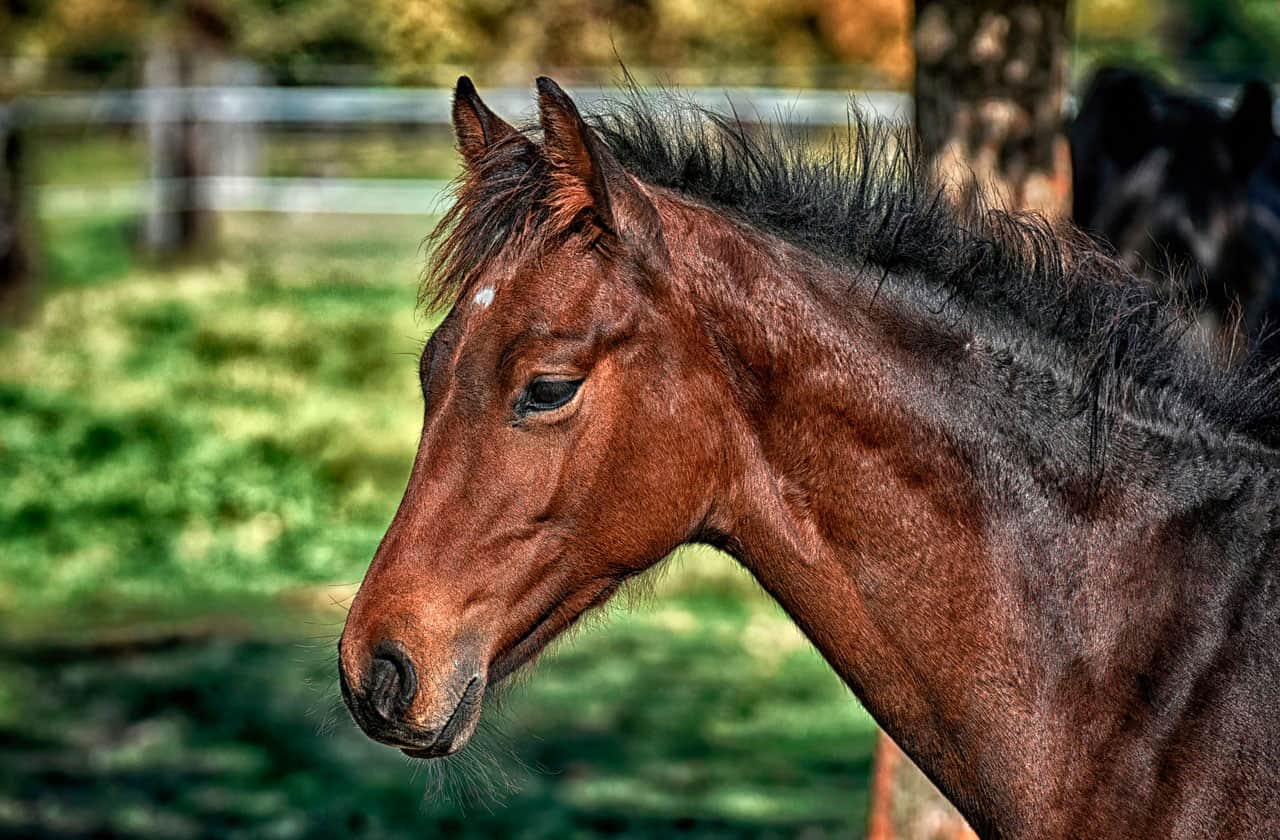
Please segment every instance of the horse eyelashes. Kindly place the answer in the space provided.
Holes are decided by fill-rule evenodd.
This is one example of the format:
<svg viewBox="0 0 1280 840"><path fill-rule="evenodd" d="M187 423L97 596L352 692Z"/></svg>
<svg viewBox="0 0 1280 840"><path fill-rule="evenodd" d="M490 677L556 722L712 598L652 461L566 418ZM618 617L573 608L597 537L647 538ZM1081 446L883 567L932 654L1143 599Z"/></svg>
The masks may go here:
<svg viewBox="0 0 1280 840"><path fill-rule="evenodd" d="M572 400L579 388L582 380L544 379L536 379L527 386L517 403L517 412L523 414L548 411L562 407Z"/></svg>

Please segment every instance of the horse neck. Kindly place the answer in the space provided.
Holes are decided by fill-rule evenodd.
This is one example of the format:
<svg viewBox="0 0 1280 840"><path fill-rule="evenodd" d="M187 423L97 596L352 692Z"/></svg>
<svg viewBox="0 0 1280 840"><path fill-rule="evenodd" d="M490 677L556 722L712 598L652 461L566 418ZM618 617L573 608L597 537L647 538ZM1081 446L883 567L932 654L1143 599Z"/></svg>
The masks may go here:
<svg viewBox="0 0 1280 840"><path fill-rule="evenodd" d="M856 279L753 231L686 219L671 248L703 329L731 384L728 466L708 537L733 553L778 600L882 725L979 828L1044 825L1046 804L1062 796L1078 767L1063 766L1094 747L1080 739L1106 730L1079 695L1090 686L1072 669L1093 673L1092 653L1113 658L1107 667L1140 671L1145 663L1115 654L1114 639L1150 640L1149 627L1170 627L1191 583L1125 558L1191 501L1179 487L1138 498L1128 485L1159 486L1175 469L1115 454L1113 483L1098 486L1088 472L1091 431L1065 394L1039 393L964 357L978 335L961 344L945 325L929 326L919 308L870 277ZM1118 586L1126 595L1122 611L1108 608L1105 595ZM1081 500L1101 495L1112 517L1103 517ZM1044 419L1035 419L1020 401L1032 400ZM1080 607L1082 593L1102 604ZM928 348L949 347L960 360Z"/></svg>

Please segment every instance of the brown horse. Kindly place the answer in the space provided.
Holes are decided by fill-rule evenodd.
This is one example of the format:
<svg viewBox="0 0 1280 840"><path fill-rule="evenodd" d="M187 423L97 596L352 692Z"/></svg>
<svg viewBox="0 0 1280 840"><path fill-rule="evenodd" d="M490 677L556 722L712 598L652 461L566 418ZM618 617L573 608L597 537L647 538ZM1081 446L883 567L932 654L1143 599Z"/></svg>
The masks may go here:
<svg viewBox="0 0 1280 840"><path fill-rule="evenodd" d="M655 105L633 96L587 122L554 81L538 80L540 126L518 131L492 114L464 78L456 90L453 121L465 166L456 203L438 230L427 295L453 307L421 355L424 427L406 493L350 610L339 651L343 694L356 721L372 737L423 758L456 752L475 730L484 691L532 659L559 632L684 542L708 542L733 554L783 606L880 723L986 837L1280 837L1280 429L1274 372L1226 366L1186 346L1186 319L1076 237L1035 219L951 208L927 177L904 133L855 120L847 140L813 156L779 130L757 131L671 102Z"/></svg>

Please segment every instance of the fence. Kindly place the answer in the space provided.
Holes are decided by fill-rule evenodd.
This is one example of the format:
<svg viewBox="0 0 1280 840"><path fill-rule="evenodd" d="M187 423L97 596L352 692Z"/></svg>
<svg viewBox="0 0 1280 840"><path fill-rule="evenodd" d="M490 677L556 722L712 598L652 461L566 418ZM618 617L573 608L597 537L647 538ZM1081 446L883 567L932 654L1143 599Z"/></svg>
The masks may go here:
<svg viewBox="0 0 1280 840"><path fill-rule="evenodd" d="M142 212L154 225L187 211L388 214L421 214L437 208L447 183L437 179L303 178L261 177L255 171L255 133L265 127L303 127L336 131L359 127L448 126L452 91L434 88L284 88L247 85L167 87L82 93L48 93L29 96L20 104L29 127L143 126L149 139L150 178L88 189L74 186L45 187L40 192L41 213L60 215L112 209ZM747 122L782 120L816 127L845 125L850 101L877 117L906 117L910 101L905 93L877 91L854 93L824 90L797 91L766 87L732 88L681 88L679 97L713 111L732 113ZM531 117L534 99L530 89L500 88L484 92L494 110L516 119ZM571 91L586 111L618 94L615 89L584 86ZM167 140L182 130L203 143L206 152L195 154ZM201 173L174 176L194 158L200 160Z"/></svg>
<svg viewBox="0 0 1280 840"><path fill-rule="evenodd" d="M207 212L246 212L385 214L424 214L439 208L447 183L439 179L263 177L258 173L256 134L265 127L306 128L322 131L348 131L354 128L448 126L452 92L443 88L274 87L251 84L257 77L252 67L231 60L220 77L242 83L207 86L153 86L143 89L33 95L21 100L19 110L27 127L138 126L149 139L148 178L89 188L65 185L40 189L38 197L42 214L65 215L109 209L141 213L154 232L184 214ZM783 121L821 128L846 124L850 102L875 117L903 119L910 115L910 94L888 91L791 90L774 87L680 88L678 97L709 110L733 114L746 122ZM514 119L533 117L533 98L530 88L495 88L484 92L493 109ZM614 88L582 87L571 91L586 111L618 95ZM200 141L204 151L196 154L172 138L184 136ZM1225 109L1231 100L1224 97L1219 100Z"/></svg>
<svg viewBox="0 0 1280 840"><path fill-rule="evenodd" d="M336 125L351 124L449 124L452 92L441 88L288 88L252 86L222 86L41 94L28 97L24 102L29 119L41 124L137 124L149 119L219 123ZM679 88L678 97L710 110L735 113L748 122L781 117L788 121L818 125L844 125L850 100L876 116L896 117L908 114L910 95L891 91L848 92L828 90L793 90L765 87L711 88ZM532 89L500 88L483 92L484 99L495 111L515 117L532 115ZM618 95L613 88L585 87L569 91L585 111Z"/></svg>

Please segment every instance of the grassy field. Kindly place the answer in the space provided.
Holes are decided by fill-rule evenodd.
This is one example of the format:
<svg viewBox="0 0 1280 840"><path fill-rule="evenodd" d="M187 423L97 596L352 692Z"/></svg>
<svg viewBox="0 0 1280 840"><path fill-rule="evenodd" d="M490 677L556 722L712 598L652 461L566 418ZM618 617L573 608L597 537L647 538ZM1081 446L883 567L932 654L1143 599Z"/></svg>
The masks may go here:
<svg viewBox="0 0 1280 840"><path fill-rule="evenodd" d="M454 174L458 160L446 127L432 127L419 129L354 131L347 133L326 133L276 130L264 132L260 138L260 175L274 177L389 178L449 178ZM61 186L82 185L89 186L145 179L148 173L145 142L141 137L120 129L90 132L72 131L42 135L35 144L34 183Z"/></svg>
<svg viewBox="0 0 1280 840"><path fill-rule="evenodd" d="M667 563L648 599L618 606L562 644L493 708L478 743L442 767L416 764L361 737L338 704L333 649L347 601L400 497L421 419L414 358L435 320L413 314L424 220L238 218L228 221L221 260L159 271L134 264L127 218L89 217L46 221L50 291L38 318L0 337L0 835L181 837L442 836L860 836L874 727L822 660L748 577L720 555L695 548Z"/></svg>

